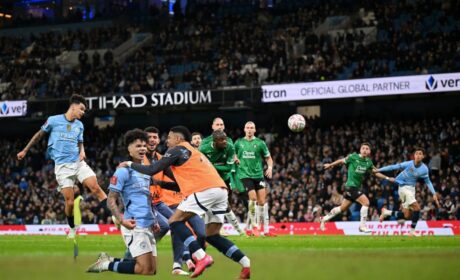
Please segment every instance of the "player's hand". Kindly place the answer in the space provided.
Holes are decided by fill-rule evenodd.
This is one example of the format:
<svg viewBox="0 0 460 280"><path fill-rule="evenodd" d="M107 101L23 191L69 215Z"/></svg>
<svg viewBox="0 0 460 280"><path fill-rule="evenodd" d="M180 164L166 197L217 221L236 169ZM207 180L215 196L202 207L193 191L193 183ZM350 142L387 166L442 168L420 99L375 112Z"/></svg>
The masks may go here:
<svg viewBox="0 0 460 280"><path fill-rule="evenodd" d="M332 166L333 165L329 163L325 163L323 166L325 171L326 170L327 170L331 168Z"/></svg>
<svg viewBox="0 0 460 280"><path fill-rule="evenodd" d="M133 219L124 219L121 221L121 225L128 229L134 229L136 225L136 221Z"/></svg>
<svg viewBox="0 0 460 280"><path fill-rule="evenodd" d="M161 229L159 224L157 223L155 223L152 227L153 234L154 233L159 233Z"/></svg>
<svg viewBox="0 0 460 280"><path fill-rule="evenodd" d="M240 163L240 161L236 155L234 157L234 163L237 165L241 164Z"/></svg>
<svg viewBox="0 0 460 280"><path fill-rule="evenodd" d="M265 176L269 179L273 178L272 177L272 172L273 174L272 169L272 167L268 167L266 171L265 172Z"/></svg>
<svg viewBox="0 0 460 280"><path fill-rule="evenodd" d="M25 156L27 153L27 152L23 150L17 154L17 158L18 160L22 160Z"/></svg>
<svg viewBox="0 0 460 280"><path fill-rule="evenodd" d="M119 168L129 167L129 165L130 162L129 161L126 161L119 163L120 164L116 167Z"/></svg>
<svg viewBox="0 0 460 280"><path fill-rule="evenodd" d="M390 181L391 183L395 183L395 178L391 177L387 180Z"/></svg>
<svg viewBox="0 0 460 280"><path fill-rule="evenodd" d="M82 161L86 159L86 155L84 151L81 151L79 155L79 160Z"/></svg>

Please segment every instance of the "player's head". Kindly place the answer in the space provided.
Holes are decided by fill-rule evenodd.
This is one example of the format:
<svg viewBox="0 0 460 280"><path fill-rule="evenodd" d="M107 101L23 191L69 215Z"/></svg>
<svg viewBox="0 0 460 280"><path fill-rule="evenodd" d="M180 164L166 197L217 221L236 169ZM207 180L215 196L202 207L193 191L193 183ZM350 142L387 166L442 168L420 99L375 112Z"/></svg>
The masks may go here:
<svg viewBox="0 0 460 280"><path fill-rule="evenodd" d="M148 137L147 148L150 153L154 152L160 142L159 131L156 127L151 126L144 129L144 132L146 132Z"/></svg>
<svg viewBox="0 0 460 280"><path fill-rule="evenodd" d="M255 123L251 121L247 121L244 128L245 136L248 137L253 137L255 135L256 129Z"/></svg>
<svg viewBox="0 0 460 280"><path fill-rule="evenodd" d="M148 138L147 133L139 129L133 129L125 133L124 138L125 145L127 146L129 154L133 161L141 162L144 158L145 155L147 151L147 146Z"/></svg>
<svg viewBox="0 0 460 280"><path fill-rule="evenodd" d="M218 117L214 118L214 119L212 123L212 130L214 131L219 130L224 131L225 129L225 125L223 119L219 117Z"/></svg>
<svg viewBox="0 0 460 280"><path fill-rule="evenodd" d="M214 147L218 149L225 149L227 146L227 136L225 132L218 130L217 130L212 133Z"/></svg>
<svg viewBox="0 0 460 280"><path fill-rule="evenodd" d="M415 147L414 150L414 160L416 164L418 164L423 161L423 160L425 156L425 149L421 147Z"/></svg>
<svg viewBox="0 0 460 280"><path fill-rule="evenodd" d="M192 146L196 147L197 148L201 145L202 139L202 134L198 132L193 132L192 134L192 138L191 142Z"/></svg>
<svg viewBox="0 0 460 280"><path fill-rule="evenodd" d="M87 107L87 103L85 98L83 96L76 94L74 94L70 97L69 102L69 110L73 118L80 119L82 118L85 112Z"/></svg>
<svg viewBox="0 0 460 280"><path fill-rule="evenodd" d="M190 142L191 140L191 134L188 128L184 126L176 126L171 128L169 133L168 135L167 146L171 148L176 146L182 142Z"/></svg>
<svg viewBox="0 0 460 280"><path fill-rule="evenodd" d="M371 153L371 147L370 143L366 142L363 142L360 146L360 155L363 157L369 157Z"/></svg>

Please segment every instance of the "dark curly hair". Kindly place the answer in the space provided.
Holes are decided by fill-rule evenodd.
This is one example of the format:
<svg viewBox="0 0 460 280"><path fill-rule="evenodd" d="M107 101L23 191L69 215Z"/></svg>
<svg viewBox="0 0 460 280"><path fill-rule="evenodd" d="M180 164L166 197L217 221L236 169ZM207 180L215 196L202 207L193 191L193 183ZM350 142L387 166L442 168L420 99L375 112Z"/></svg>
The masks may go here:
<svg viewBox="0 0 460 280"><path fill-rule="evenodd" d="M148 142L148 134L140 129L134 129L126 132L124 136L124 142L127 146L134 142L134 141L139 140L146 142Z"/></svg>

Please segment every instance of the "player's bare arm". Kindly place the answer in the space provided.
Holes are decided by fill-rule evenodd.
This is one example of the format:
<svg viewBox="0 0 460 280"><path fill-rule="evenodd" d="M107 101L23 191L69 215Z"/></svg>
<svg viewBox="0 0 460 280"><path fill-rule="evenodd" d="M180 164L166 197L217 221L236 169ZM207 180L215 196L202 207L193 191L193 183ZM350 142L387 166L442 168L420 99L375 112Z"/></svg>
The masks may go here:
<svg viewBox="0 0 460 280"><path fill-rule="evenodd" d="M270 179L272 178L273 170L273 160L271 156L269 156L265 158L265 162L266 161L268 167L267 168L265 172L265 176Z"/></svg>
<svg viewBox="0 0 460 280"><path fill-rule="evenodd" d="M380 179L388 180L389 181L393 183L395 182L395 178L391 177L389 177L379 172L378 173L378 169L374 167L372 171L372 174L376 177Z"/></svg>
<svg viewBox="0 0 460 280"><path fill-rule="evenodd" d="M36 133L34 135L23 150L17 154L17 156L18 160L22 160L33 145L34 145L42 138L47 134L42 130L41 129Z"/></svg>
<svg viewBox="0 0 460 280"><path fill-rule="evenodd" d="M120 199L120 194L116 192L112 191L110 191L107 200L107 204L113 215L119 222L120 220L120 224L129 229L133 229L136 225L136 224L135 220L131 219L125 219L123 218L123 214L120 209L118 205L119 197Z"/></svg>
<svg viewBox="0 0 460 280"><path fill-rule="evenodd" d="M324 169L327 170L332 168L338 165L346 164L345 163L345 162L348 157L344 158L343 158L335 161L329 164L328 163L324 164Z"/></svg>
<svg viewBox="0 0 460 280"><path fill-rule="evenodd" d="M79 160L80 158L80 162L81 161L86 159L85 149L84 148L83 142L79 142L78 145L80 153Z"/></svg>

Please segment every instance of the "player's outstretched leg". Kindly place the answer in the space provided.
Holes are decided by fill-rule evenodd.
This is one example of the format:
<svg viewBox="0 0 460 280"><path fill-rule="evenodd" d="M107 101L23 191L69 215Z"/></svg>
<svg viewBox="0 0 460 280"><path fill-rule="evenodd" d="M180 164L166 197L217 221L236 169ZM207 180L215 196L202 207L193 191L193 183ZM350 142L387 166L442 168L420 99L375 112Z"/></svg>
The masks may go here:
<svg viewBox="0 0 460 280"><path fill-rule="evenodd" d="M197 241L190 230L185 224L185 222L181 221L174 221L174 218L170 224L171 230L180 237L180 238L189 249L191 254L194 259L196 263L195 269L191 277L192 278L199 277L197 276L201 275L206 268L211 266L214 262L211 256L206 254L206 253ZM176 216L176 213L181 210L177 210L175 214Z"/></svg>
<svg viewBox="0 0 460 280"><path fill-rule="evenodd" d="M325 223L332 219L333 218L341 213L341 209L340 206L338 206L334 208L326 215L327 216L321 217L320 224L320 229L321 231L325 231Z"/></svg>
<svg viewBox="0 0 460 280"><path fill-rule="evenodd" d="M242 270L239 279L250 279L250 259L232 242L219 234L220 228L223 225L219 223L211 223L207 225L207 232L208 236L206 237L206 241L211 245L217 249L223 254L234 261L238 263L242 266Z"/></svg>

